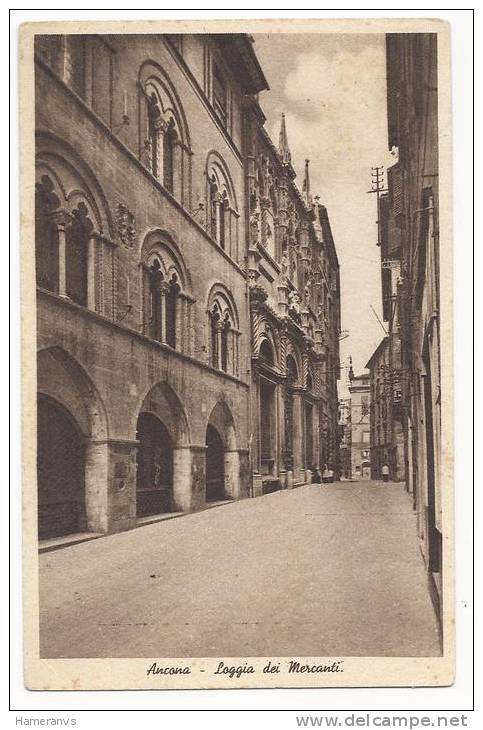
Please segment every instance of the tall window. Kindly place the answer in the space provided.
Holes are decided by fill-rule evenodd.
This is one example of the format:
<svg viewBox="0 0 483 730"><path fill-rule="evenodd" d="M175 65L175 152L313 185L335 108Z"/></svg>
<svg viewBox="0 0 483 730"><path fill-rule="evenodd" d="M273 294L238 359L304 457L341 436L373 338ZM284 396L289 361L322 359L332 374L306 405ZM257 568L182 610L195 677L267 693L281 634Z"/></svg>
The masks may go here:
<svg viewBox="0 0 483 730"><path fill-rule="evenodd" d="M137 86L141 89L139 116L140 137L139 159L166 189L172 195L189 209L191 209L191 165L192 167L189 130L187 126L185 114L169 75L156 62L146 61L140 68Z"/></svg>
<svg viewBox="0 0 483 730"><path fill-rule="evenodd" d="M159 261L156 258L149 270L150 313L150 335L154 340L162 341L162 324L161 319L162 315L161 298L161 286L163 277Z"/></svg>
<svg viewBox="0 0 483 730"><path fill-rule="evenodd" d="M149 97L148 104L148 125L151 161L151 170L154 177L158 178L160 172L158 168L159 164L159 129L161 117L161 112L156 94L152 92Z"/></svg>
<svg viewBox="0 0 483 730"><path fill-rule="evenodd" d="M66 295L82 306L87 306L87 289L88 285L87 274L88 243L93 231L93 224L88 215L88 208L81 201L73 212L73 221L66 231Z"/></svg>
<svg viewBox="0 0 483 730"><path fill-rule="evenodd" d="M215 290L215 293L210 296L208 312L209 318L210 348L210 364L215 368L231 374L237 375L237 347L236 314L226 294Z"/></svg>
<svg viewBox="0 0 483 730"><path fill-rule="evenodd" d="M211 153L207 161L206 174L207 178L206 199L207 220L206 227L209 234L227 254L234 258L238 258L238 242L237 238L238 224L238 215L235 193L228 168L220 156L215 153Z"/></svg>
<svg viewBox="0 0 483 730"><path fill-rule="evenodd" d="M36 273L37 285L52 292L58 292L58 236L57 227L50 217L53 211L57 210L60 204L59 199L55 193L53 184L49 176L43 175L41 181L36 185L35 208L35 237L36 259Z"/></svg>
<svg viewBox="0 0 483 730"><path fill-rule="evenodd" d="M226 238L226 230L227 216L226 214L228 205L226 197L226 191L224 191L221 200L219 204L219 242L222 249L225 250Z"/></svg>
<svg viewBox="0 0 483 730"><path fill-rule="evenodd" d="M215 304L211 313L210 311L210 323L211 345L211 363L213 367L218 368L218 364L219 360L218 355L218 327L220 319L219 309L217 304Z"/></svg>
<svg viewBox="0 0 483 730"><path fill-rule="evenodd" d="M177 282L177 275L173 273L166 296L166 341L172 348L176 348L176 341L177 337L176 326L176 319L177 301L180 288Z"/></svg>
<svg viewBox="0 0 483 730"><path fill-rule="evenodd" d="M85 99L86 91L86 36L70 34L65 36L64 78L67 84L81 97Z"/></svg>
<svg viewBox="0 0 483 730"><path fill-rule="evenodd" d="M215 64L213 72L213 101L216 114L225 126L227 125L227 86L226 81L219 67L218 68Z"/></svg>
<svg viewBox="0 0 483 730"><path fill-rule="evenodd" d="M170 119L167 130L165 132L163 138L163 183L166 189L173 195L174 183L174 153L177 136L176 130L174 128L174 123L172 119Z"/></svg>
<svg viewBox="0 0 483 730"><path fill-rule="evenodd" d="M228 313L226 314L222 324L221 335L221 369L226 372L228 371L228 347L229 333L231 326Z"/></svg>

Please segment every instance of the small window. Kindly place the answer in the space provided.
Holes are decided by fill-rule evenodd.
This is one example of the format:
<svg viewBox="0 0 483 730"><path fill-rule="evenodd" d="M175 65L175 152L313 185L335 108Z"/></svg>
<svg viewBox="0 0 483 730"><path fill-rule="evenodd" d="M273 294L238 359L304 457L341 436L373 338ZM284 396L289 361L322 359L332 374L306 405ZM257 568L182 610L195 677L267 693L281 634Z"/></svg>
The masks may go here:
<svg viewBox="0 0 483 730"><path fill-rule="evenodd" d="M226 127L227 122L227 87L225 79L219 68L215 65L213 75L213 101L215 110L217 115Z"/></svg>

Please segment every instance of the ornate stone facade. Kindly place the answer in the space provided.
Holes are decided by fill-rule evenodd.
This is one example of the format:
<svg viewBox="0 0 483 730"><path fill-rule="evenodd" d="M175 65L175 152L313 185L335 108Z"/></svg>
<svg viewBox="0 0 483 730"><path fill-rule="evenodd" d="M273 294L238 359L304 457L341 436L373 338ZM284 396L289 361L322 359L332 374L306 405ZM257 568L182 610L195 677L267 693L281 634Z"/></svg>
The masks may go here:
<svg viewBox="0 0 483 730"><path fill-rule="evenodd" d="M338 372L338 266L325 208L297 191L284 128L279 152L268 138L255 95L267 86L249 38L243 35L170 37L156 36L38 36L36 43L36 97L39 101L36 111L36 253L38 296L39 490L39 528L42 538L76 531L117 532L167 511L190 511L203 508L207 501L242 498L310 480L310 466L320 464L325 421L338 404L328 383ZM214 96L212 75L223 76L227 98ZM66 74L75 57L76 75ZM325 273L337 282L334 292Z"/></svg>

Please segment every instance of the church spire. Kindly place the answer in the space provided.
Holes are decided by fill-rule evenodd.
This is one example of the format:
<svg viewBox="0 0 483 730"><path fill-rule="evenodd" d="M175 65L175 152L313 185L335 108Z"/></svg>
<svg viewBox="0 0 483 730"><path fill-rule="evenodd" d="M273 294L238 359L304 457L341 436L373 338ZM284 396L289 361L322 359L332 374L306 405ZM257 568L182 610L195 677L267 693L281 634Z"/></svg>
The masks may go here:
<svg viewBox="0 0 483 730"><path fill-rule="evenodd" d="M284 164L291 164L291 155L288 144L287 131L286 133L285 115L286 114L282 113L281 125L279 139L279 153L281 157Z"/></svg>
<svg viewBox="0 0 483 730"><path fill-rule="evenodd" d="M309 159L305 159L305 169L303 185L303 191L306 203L309 207L312 203L310 192L310 188L309 165Z"/></svg>

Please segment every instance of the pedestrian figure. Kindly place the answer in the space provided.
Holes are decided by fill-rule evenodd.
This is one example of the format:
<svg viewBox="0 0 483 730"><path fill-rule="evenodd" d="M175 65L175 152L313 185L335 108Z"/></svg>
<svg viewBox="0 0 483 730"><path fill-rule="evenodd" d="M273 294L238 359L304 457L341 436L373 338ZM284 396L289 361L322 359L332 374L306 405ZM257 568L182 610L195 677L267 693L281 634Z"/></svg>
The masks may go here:
<svg viewBox="0 0 483 730"><path fill-rule="evenodd" d="M386 462L384 464L382 467L382 478L384 482L388 482L389 480L389 467Z"/></svg>
<svg viewBox="0 0 483 730"><path fill-rule="evenodd" d="M331 483L335 482L334 481L334 471L332 467L329 467L328 472L328 481Z"/></svg>
<svg viewBox="0 0 483 730"><path fill-rule="evenodd" d="M329 481L330 473L329 475L329 470L326 464L325 464L323 469L323 473L322 478L323 483L328 483Z"/></svg>

